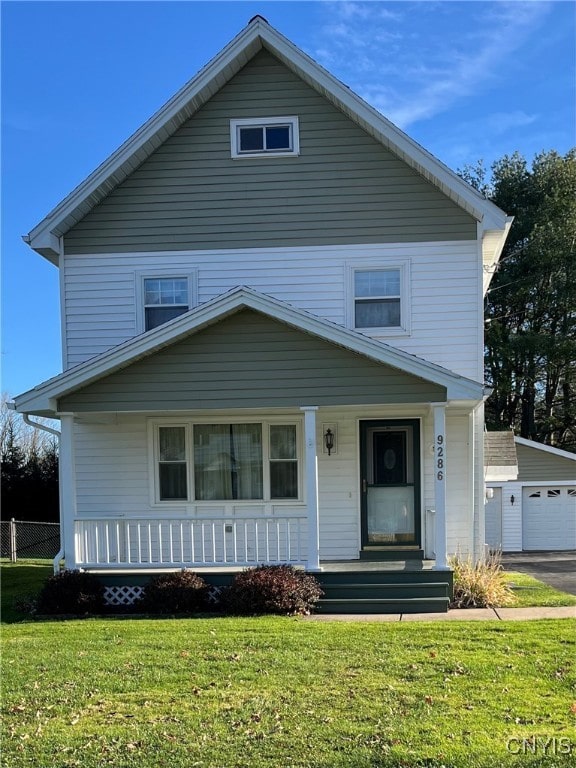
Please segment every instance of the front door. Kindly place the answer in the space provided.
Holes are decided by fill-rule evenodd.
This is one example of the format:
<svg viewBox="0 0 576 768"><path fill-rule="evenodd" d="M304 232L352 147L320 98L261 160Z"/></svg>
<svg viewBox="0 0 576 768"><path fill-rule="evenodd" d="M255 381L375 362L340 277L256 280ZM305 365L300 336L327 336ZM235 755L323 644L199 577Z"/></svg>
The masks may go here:
<svg viewBox="0 0 576 768"><path fill-rule="evenodd" d="M404 545L420 545L420 425L418 420L407 420L397 421L361 421L360 443L361 450L362 546L371 548Z"/></svg>

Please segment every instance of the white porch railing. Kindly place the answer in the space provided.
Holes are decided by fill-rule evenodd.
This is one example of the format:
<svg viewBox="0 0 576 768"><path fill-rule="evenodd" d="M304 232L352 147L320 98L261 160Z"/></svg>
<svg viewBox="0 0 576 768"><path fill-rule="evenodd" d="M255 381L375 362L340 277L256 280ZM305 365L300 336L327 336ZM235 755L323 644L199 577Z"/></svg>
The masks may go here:
<svg viewBox="0 0 576 768"><path fill-rule="evenodd" d="M307 518L304 514L281 517L264 517L217 519L186 518L165 520L149 519L84 519L75 521L75 551L76 567L100 567L105 568L242 566L279 563L306 564Z"/></svg>

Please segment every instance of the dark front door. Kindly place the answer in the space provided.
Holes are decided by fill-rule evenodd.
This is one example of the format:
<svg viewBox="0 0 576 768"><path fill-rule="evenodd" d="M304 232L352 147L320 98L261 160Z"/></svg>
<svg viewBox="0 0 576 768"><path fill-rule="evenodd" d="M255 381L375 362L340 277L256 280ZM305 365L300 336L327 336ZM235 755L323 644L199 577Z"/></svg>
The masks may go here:
<svg viewBox="0 0 576 768"><path fill-rule="evenodd" d="M420 426L418 420L407 420L397 421L361 421L361 457L362 547L420 545Z"/></svg>

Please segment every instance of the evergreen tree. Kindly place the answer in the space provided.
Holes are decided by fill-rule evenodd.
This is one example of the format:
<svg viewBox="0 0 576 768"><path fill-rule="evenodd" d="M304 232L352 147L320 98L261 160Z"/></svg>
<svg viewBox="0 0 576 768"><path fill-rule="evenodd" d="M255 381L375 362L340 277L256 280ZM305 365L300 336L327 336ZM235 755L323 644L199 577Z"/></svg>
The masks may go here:
<svg viewBox="0 0 576 768"><path fill-rule="evenodd" d="M482 164L464 170L462 175L508 214L514 216L514 222L486 299L486 380L494 390L487 402L486 417L488 429L512 428L522 437L576 452L576 149L563 156L553 151L537 154L530 168L520 153L506 156L494 163L488 181Z"/></svg>

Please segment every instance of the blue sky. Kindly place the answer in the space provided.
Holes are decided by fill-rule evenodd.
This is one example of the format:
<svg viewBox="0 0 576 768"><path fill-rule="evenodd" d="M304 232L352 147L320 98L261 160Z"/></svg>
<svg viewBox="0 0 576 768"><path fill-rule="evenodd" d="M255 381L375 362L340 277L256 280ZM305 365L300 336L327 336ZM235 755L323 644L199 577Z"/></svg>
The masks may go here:
<svg viewBox="0 0 576 768"><path fill-rule="evenodd" d="M575 4L571 2L408 2L44 2L2 2L2 391L15 396L61 371L58 270L24 245L20 239L203 66L258 13L455 171L482 158L487 163L518 150L530 161L538 151L554 149L564 154L575 142Z"/></svg>

